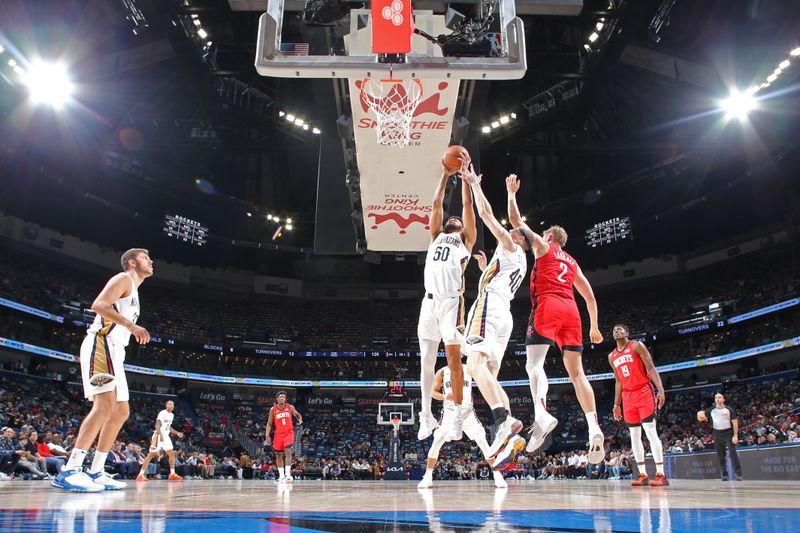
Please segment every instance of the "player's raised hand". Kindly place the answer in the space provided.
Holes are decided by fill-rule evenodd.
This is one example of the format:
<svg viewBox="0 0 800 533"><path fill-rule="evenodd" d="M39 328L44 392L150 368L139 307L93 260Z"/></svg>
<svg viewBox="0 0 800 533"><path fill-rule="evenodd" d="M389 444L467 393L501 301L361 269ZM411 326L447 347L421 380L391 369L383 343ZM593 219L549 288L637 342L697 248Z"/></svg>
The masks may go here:
<svg viewBox="0 0 800 533"><path fill-rule="evenodd" d="M470 166L462 168L460 172L461 178L471 185L474 184L480 184L483 175L476 175L472 164L468 164Z"/></svg>
<svg viewBox="0 0 800 533"><path fill-rule="evenodd" d="M603 337L599 329L595 327L594 327L590 329L590 339L592 343L597 344L602 343L603 339Z"/></svg>
<svg viewBox="0 0 800 533"><path fill-rule="evenodd" d="M150 335L146 329L140 326L134 324L130 331L138 343L142 345L146 344L150 342Z"/></svg>
<svg viewBox="0 0 800 533"><path fill-rule="evenodd" d="M657 401L658 409L660 409L664 407L665 403L665 393L662 389L657 392Z"/></svg>
<svg viewBox="0 0 800 533"><path fill-rule="evenodd" d="M620 421L622 418L622 414L620 406L616 405L613 408L613 417L615 421Z"/></svg>
<svg viewBox="0 0 800 533"><path fill-rule="evenodd" d="M512 194L516 194L520 187L520 182L516 174L511 173L506 179L506 184L507 192Z"/></svg>
<svg viewBox="0 0 800 533"><path fill-rule="evenodd" d="M473 258L476 260L481 271L484 271L486 267L487 263L487 258L484 252L482 251L477 251L479 252L473 254Z"/></svg>

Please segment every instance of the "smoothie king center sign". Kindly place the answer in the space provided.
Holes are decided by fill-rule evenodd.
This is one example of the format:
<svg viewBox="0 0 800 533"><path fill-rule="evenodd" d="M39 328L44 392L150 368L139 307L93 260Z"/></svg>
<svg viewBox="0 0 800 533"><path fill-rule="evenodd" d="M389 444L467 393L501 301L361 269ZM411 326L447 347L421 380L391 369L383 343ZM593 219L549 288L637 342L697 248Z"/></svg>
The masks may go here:
<svg viewBox="0 0 800 533"><path fill-rule="evenodd" d="M399 147L379 145L376 139L376 119L366 102L362 101L360 89L361 80L349 80L357 154L365 231L368 249L374 251L400 252L405 251L413 252L426 250L428 246L433 193L442 171L441 158L450 141L455 106L458 94L458 81L422 80L423 92L420 102L413 114L409 146Z"/></svg>

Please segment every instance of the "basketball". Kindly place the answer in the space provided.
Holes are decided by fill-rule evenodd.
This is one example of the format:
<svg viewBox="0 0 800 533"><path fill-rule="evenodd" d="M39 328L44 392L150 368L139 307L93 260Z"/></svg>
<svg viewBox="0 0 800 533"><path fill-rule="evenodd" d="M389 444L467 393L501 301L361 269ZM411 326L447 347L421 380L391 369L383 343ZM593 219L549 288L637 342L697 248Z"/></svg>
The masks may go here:
<svg viewBox="0 0 800 533"><path fill-rule="evenodd" d="M449 146L444 154L442 162L445 167L449 172L454 173L460 169L462 164L462 160L470 161L471 159L468 151L463 146L457 145Z"/></svg>

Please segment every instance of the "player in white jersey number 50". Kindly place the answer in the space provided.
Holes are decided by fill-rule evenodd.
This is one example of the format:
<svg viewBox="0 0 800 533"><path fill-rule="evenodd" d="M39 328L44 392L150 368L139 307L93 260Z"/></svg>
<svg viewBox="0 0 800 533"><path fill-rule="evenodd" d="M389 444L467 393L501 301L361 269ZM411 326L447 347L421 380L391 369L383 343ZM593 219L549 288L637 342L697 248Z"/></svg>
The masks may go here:
<svg viewBox="0 0 800 533"><path fill-rule="evenodd" d="M437 422L431 411L431 395L438 349L440 342L444 342L448 366L451 370L454 387L454 403L459 409L462 402L461 390L463 381L460 343L460 334L464 326L464 272L476 239L476 223L470 187L462 182L462 217L450 216L443 225L445 191L451 172L444 168L434 194L430 225L431 240L426 258L424 274L425 293L421 306L418 329L421 357L421 406L418 439L423 440L429 436L437 426ZM467 165L469 161L462 161L462 165Z"/></svg>

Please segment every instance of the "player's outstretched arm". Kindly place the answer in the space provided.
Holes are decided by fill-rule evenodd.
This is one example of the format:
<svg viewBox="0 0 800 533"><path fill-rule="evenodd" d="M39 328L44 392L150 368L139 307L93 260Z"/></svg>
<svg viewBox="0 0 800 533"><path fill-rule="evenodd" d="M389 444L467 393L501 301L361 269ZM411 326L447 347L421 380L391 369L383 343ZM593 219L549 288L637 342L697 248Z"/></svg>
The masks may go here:
<svg viewBox="0 0 800 533"><path fill-rule="evenodd" d="M129 330L139 344L147 344L150 340L150 334L142 327L137 325L132 321L124 317L114 309L113 304L121 298L129 295L129 291L131 284L131 279L127 274L121 273L111 278L94 301L91 307L92 311L99 315L106 320L113 322Z"/></svg>
<svg viewBox="0 0 800 533"><path fill-rule="evenodd" d="M434 382L432 388L432 398L441 401L445 399L441 391L443 386L443 369L436 372Z"/></svg>
<svg viewBox="0 0 800 533"><path fill-rule="evenodd" d="M462 207L463 233L465 245L470 253L477 239L477 229L473 198L470 185L462 179L461 189L462 195Z"/></svg>
<svg viewBox="0 0 800 533"><path fill-rule="evenodd" d="M529 241L534 253L535 257L540 257L549 251L549 244L538 234L531 229L522 219L516 199L516 194L520 187L520 179L514 174L510 174L506 179L506 185L508 196L508 207L509 221L512 227L521 229Z"/></svg>
<svg viewBox="0 0 800 533"><path fill-rule="evenodd" d="M470 184L473 194L478 213L484 223L490 230L497 240L498 244L507 250L514 251L515 245L510 234L497 220L494 215L492 209L481 188L481 176L475 174L471 165L470 168L462 171L462 179L464 179Z"/></svg>
<svg viewBox="0 0 800 533"><path fill-rule="evenodd" d="M632 346L632 351L640 357L650 378L655 384L657 388L658 409L663 407L665 403L665 391L659 374L654 364L654 362L650 353L646 346L642 343L637 341L633 341Z"/></svg>
<svg viewBox="0 0 800 533"><path fill-rule="evenodd" d="M447 182L449 177L447 169L443 165L442 174L433 195L430 226L431 242L441 233L444 213L444 199Z"/></svg>
<svg viewBox="0 0 800 533"><path fill-rule="evenodd" d="M303 421L302 417L299 412L295 409L293 405L290 406L290 411L292 415L296 417L298 421L298 425L302 425Z"/></svg>
<svg viewBox="0 0 800 533"><path fill-rule="evenodd" d="M575 287L586 302L587 308L590 318L590 338L592 343L599 344L604 340L598 326L598 309L596 299L593 292L592 287L580 268L578 268L574 282Z"/></svg>

